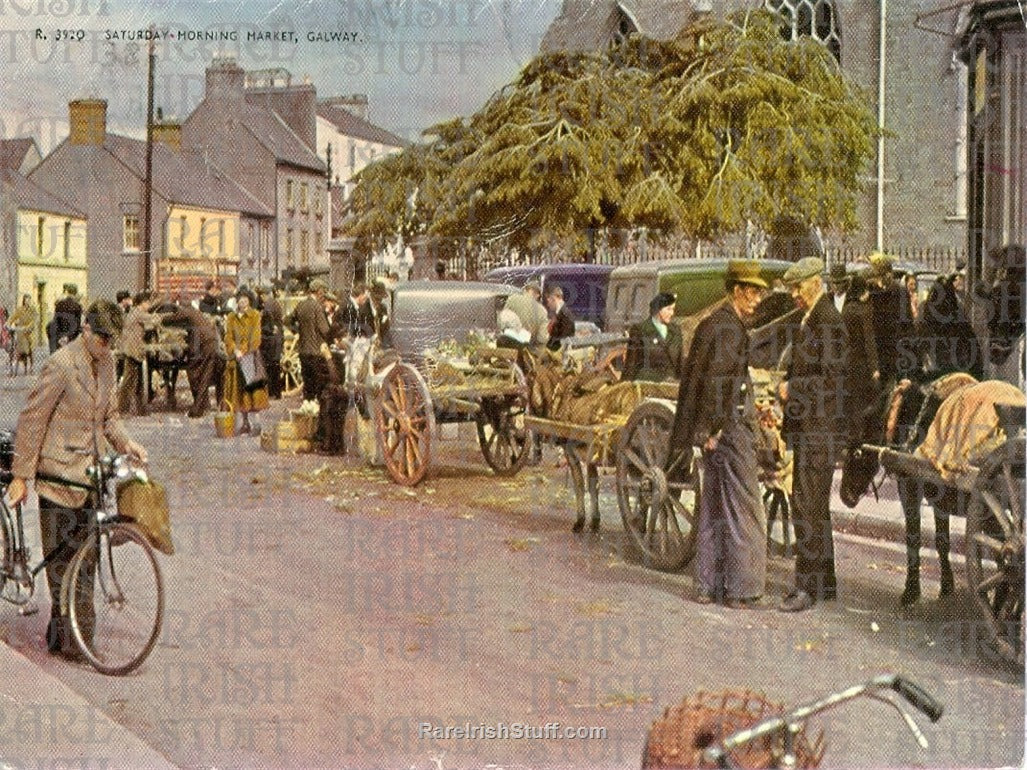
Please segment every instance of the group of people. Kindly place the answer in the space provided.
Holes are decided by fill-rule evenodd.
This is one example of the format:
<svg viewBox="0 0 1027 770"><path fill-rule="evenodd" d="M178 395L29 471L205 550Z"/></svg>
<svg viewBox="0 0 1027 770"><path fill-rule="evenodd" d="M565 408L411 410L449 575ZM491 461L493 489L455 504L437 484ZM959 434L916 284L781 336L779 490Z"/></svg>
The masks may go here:
<svg viewBox="0 0 1027 770"><path fill-rule="evenodd" d="M749 374L749 331L765 305L777 302L775 316L797 307L802 317L792 337L785 372L776 394L783 411L782 435L794 455L793 518L797 541L793 589L777 605L782 612L798 612L838 596L829 500L835 465L861 432L864 409L877 403L900 378L931 378L954 370L981 377L984 360L963 306L961 271L939 278L915 318L907 289L887 256L873 255L867 272L851 276L834 269L827 276L822 259L808 256L790 267L781 280L782 291L771 294L758 262L732 261L725 277L726 301L698 324L685 357L679 327L673 323L675 296L660 292L650 303L650 317L630 328L623 377L629 379L681 381L665 473L675 478L692 473L693 449L699 449L704 473L697 514L696 602L720 602L735 608L765 606L766 519L759 493L756 448L757 425L753 389ZM783 295L791 298L788 307L779 303Z"/></svg>

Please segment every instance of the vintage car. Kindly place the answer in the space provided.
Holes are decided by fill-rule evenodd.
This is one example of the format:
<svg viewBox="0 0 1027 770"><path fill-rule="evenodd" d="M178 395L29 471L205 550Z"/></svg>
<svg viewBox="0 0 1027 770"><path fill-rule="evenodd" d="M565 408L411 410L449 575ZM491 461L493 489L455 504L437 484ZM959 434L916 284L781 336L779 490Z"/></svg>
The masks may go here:
<svg viewBox="0 0 1027 770"><path fill-rule="evenodd" d="M435 347L446 340L466 338L468 331L479 329L495 333L498 313L502 308L506 297L517 292L516 287L495 283L450 281L411 281L400 283L392 290L390 319L392 345L403 359L416 365L420 362L426 350Z"/></svg>
<svg viewBox="0 0 1027 770"><path fill-rule="evenodd" d="M496 268L485 274L484 281L506 284L520 288L533 279L541 284L543 292L552 285L557 285L563 290L565 302L578 322L590 322L603 331L606 325L605 313L609 277L614 268L609 265L570 263L524 265Z"/></svg>

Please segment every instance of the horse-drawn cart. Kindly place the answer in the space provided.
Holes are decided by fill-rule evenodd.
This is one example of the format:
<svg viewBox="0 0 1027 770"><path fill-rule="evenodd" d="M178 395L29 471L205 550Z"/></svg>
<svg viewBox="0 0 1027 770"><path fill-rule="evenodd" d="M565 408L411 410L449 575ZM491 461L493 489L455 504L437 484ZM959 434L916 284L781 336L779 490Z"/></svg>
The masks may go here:
<svg viewBox="0 0 1027 770"><path fill-rule="evenodd" d="M678 387L676 383L626 382L608 386L606 403L589 407L593 421L588 421L585 411L564 410L549 419L528 414L524 423L535 435L565 449L578 507L573 531L582 531L585 523L585 476L592 503L592 531L599 527L598 489L598 470L602 467L615 469L617 500L628 542L647 566L670 571L681 569L690 561L695 551L694 526L700 479L692 468L682 468L668 475L666 465Z"/></svg>
<svg viewBox="0 0 1027 770"><path fill-rule="evenodd" d="M863 443L847 464L843 484L843 498L862 491L866 471L860 471L859 464L874 461L868 468L871 476L877 463L898 478L900 486L917 483L916 503L925 495L923 484L935 489L932 501L937 527L945 530L944 553L940 547L943 595L951 592L951 572L948 566L947 516L966 513L965 552L968 584L976 610L1000 657L1020 667L1024 666L1025 555L1024 532L1025 476L1025 414L1022 393L1005 383L990 381L963 388L931 406L931 394L939 388L940 379L925 389L929 420L923 421L926 410L922 407L912 434L915 438L902 446ZM908 543L912 523L916 550L919 545L919 510L905 510ZM911 551L907 588L912 584L918 589L918 555ZM931 426L924 433L922 421ZM906 498L903 509L912 503Z"/></svg>
<svg viewBox="0 0 1027 770"><path fill-rule="evenodd" d="M415 485L423 479L432 461L433 445L438 424L474 422L485 462L499 475L514 475L527 461L527 435L523 424L527 405L527 387L524 374L516 362L516 352L473 344L461 347L451 342L476 329L495 329L497 312L514 289L503 285L462 282L407 282L393 289L390 333L397 347L388 353L392 358L363 379L369 402L373 404L373 418L385 468L396 484Z"/></svg>

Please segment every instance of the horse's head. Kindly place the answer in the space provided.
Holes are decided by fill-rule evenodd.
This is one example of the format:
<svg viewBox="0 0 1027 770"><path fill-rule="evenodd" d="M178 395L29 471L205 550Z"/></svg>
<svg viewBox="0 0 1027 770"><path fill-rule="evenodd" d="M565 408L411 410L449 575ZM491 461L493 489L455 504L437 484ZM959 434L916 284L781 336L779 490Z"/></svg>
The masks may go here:
<svg viewBox="0 0 1027 770"><path fill-rule="evenodd" d="M839 492L840 498L847 507L852 508L856 506L869 487L879 468L879 460L876 452L864 450L860 444L851 447L844 460L841 483Z"/></svg>

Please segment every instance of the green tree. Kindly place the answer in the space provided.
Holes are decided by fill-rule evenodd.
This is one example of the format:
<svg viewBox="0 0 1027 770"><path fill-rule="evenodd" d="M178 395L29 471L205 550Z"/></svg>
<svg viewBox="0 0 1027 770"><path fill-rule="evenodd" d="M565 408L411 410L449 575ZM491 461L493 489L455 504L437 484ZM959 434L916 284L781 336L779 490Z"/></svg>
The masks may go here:
<svg viewBox="0 0 1027 770"><path fill-rule="evenodd" d="M422 185L431 195L417 221L435 235L489 239L503 237L513 245L531 248L591 230L640 227L710 239L740 229L749 220L766 226L785 216L827 229L852 226L861 173L874 148L876 128L864 95L843 77L831 54L814 40L785 41L780 34L778 18L762 11L685 29L673 41L661 42L636 36L603 52L540 55L468 120L447 124L454 134L443 146L415 149L414 174L397 159L388 174L390 185Z"/></svg>

